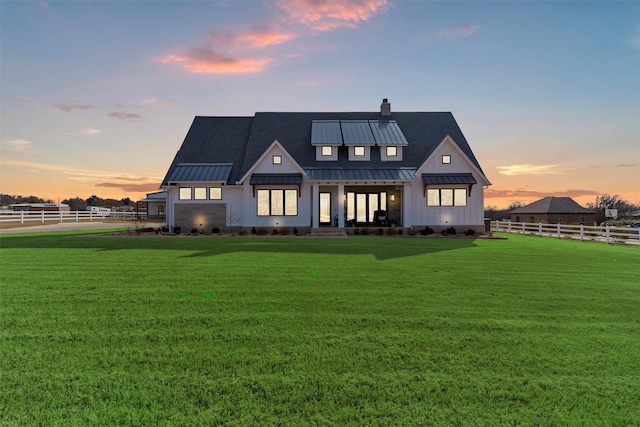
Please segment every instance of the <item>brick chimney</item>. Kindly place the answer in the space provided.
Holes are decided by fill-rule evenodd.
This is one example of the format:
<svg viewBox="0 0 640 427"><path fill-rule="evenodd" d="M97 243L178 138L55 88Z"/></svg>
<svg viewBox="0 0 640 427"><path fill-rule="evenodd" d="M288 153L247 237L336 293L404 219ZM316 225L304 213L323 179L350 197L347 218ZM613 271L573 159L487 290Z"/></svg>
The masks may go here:
<svg viewBox="0 0 640 427"><path fill-rule="evenodd" d="M382 116L390 116L391 114L391 106L387 98L384 98L380 107L380 112Z"/></svg>

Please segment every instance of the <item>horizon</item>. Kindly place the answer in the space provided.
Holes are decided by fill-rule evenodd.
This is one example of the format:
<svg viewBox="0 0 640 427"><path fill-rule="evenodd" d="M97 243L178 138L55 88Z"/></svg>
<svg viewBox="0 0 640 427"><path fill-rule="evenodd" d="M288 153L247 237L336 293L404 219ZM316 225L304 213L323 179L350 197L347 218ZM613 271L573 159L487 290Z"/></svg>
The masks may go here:
<svg viewBox="0 0 640 427"><path fill-rule="evenodd" d="M633 204L640 204L640 78L640 3L494 2L391 2L384 0L317 2L306 0L234 2L66 2L62 1L2 2L0 33L3 42L1 68L0 193L60 200L91 197L140 200L158 188L195 116L251 116L260 111L377 111L381 100L388 97L394 111L451 111L491 184L485 191L485 205L501 209L516 201L527 204L547 196L570 197L584 206L601 194L617 195Z"/></svg>

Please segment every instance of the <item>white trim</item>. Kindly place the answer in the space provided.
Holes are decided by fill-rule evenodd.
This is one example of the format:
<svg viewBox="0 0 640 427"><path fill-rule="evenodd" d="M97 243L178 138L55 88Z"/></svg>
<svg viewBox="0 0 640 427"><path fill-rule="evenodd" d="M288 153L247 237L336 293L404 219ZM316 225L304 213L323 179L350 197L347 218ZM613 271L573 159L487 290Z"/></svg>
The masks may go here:
<svg viewBox="0 0 640 427"><path fill-rule="evenodd" d="M269 156L273 148L277 147L282 150L283 153L289 161L291 161L297 169L301 172L304 177L306 177L306 173L304 170L287 151L279 142L277 138L263 153L249 169L236 184L242 185L247 178L250 177L253 172L258 165L265 160L266 157Z"/></svg>
<svg viewBox="0 0 640 427"><path fill-rule="evenodd" d="M485 187L491 185L491 183L482 171L476 167L474 163L470 159L461 149L455 141L454 141L448 134L432 152L430 156L418 167L416 173L416 178L423 172L421 172L424 168L432 159L436 154L441 146L447 143L451 143L455 148L460 155L466 160L469 165L484 181L480 186Z"/></svg>

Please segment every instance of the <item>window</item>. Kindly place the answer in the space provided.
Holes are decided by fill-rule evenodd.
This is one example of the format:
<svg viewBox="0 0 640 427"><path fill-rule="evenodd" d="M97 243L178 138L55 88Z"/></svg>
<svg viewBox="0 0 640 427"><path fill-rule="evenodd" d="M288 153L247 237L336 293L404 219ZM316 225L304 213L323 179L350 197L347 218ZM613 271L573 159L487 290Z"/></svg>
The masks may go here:
<svg viewBox="0 0 640 427"><path fill-rule="evenodd" d="M330 146L322 146L321 151L321 155L324 156L332 156L332 147Z"/></svg>
<svg viewBox="0 0 640 427"><path fill-rule="evenodd" d="M296 216L297 212L298 190L257 190L257 212L258 216Z"/></svg>
<svg viewBox="0 0 640 427"><path fill-rule="evenodd" d="M427 206L467 206L467 189L427 189Z"/></svg>
<svg viewBox="0 0 640 427"><path fill-rule="evenodd" d="M203 188L197 187L195 188L194 189L194 199L197 200L206 200L207 198L207 188L201 187Z"/></svg>
<svg viewBox="0 0 640 427"><path fill-rule="evenodd" d="M355 146L354 149L354 156L364 156L365 154L365 147L363 146Z"/></svg>
<svg viewBox="0 0 640 427"><path fill-rule="evenodd" d="M179 188L179 199L182 200L191 200L192 198L192 189L189 187L183 187Z"/></svg>
<svg viewBox="0 0 640 427"><path fill-rule="evenodd" d="M209 198L212 200L220 200L222 199L221 188L219 187L213 187L209 188Z"/></svg>
<svg viewBox="0 0 640 427"><path fill-rule="evenodd" d="M272 158L273 163L274 165L278 165L282 164L282 156L278 155L274 155Z"/></svg>
<svg viewBox="0 0 640 427"><path fill-rule="evenodd" d="M449 155L442 155L442 164L450 164L451 162L451 156Z"/></svg>
<svg viewBox="0 0 640 427"><path fill-rule="evenodd" d="M397 147L395 146L387 146L386 149L386 156L389 157L393 157L397 156Z"/></svg>

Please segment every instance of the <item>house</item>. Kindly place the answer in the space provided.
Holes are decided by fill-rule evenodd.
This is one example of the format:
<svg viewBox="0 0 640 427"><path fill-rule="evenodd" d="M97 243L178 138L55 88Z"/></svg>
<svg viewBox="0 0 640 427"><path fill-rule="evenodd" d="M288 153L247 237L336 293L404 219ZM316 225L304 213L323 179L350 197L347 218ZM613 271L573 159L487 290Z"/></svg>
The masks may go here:
<svg viewBox="0 0 640 427"><path fill-rule="evenodd" d="M11 210L16 211L45 212L69 212L71 207L67 204L61 203L14 203L9 206Z"/></svg>
<svg viewBox="0 0 640 427"><path fill-rule="evenodd" d="M165 219L166 191L159 191L157 192L147 193L145 198L139 201L139 204L146 203L146 211L148 219Z"/></svg>
<svg viewBox="0 0 640 427"><path fill-rule="evenodd" d="M596 212L586 209L569 197L546 197L528 205L514 209L510 213L511 220L517 222L523 222L553 224L557 223L570 224L584 224L591 225L595 223Z"/></svg>
<svg viewBox="0 0 640 427"><path fill-rule="evenodd" d="M342 228L386 226L444 229L450 227L483 231L484 188L490 184L452 114L448 112L392 112L390 103L385 98L377 112L262 112L249 117L196 117L160 186L166 193L167 226L206 231L216 227L276 229L286 227L307 231L324 227Z"/></svg>

